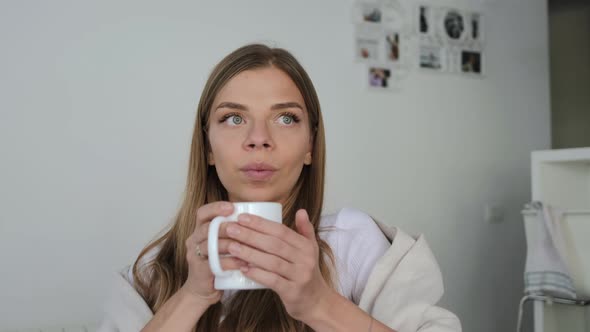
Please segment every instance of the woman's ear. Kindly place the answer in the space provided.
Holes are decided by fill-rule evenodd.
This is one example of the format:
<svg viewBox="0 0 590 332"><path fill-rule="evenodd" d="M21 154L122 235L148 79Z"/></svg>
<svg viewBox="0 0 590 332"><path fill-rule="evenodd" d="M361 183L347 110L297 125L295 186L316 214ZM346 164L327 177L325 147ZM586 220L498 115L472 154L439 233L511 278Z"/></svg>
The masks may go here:
<svg viewBox="0 0 590 332"><path fill-rule="evenodd" d="M216 164L215 163L214 156L212 152L208 152L208 156L207 160L208 164L212 166Z"/></svg>
<svg viewBox="0 0 590 332"><path fill-rule="evenodd" d="M308 152L306 152L304 160L304 165L310 165L312 162L313 140L314 141L312 137L314 136L312 136L309 141Z"/></svg>
<svg viewBox="0 0 590 332"><path fill-rule="evenodd" d="M304 163L306 165L310 165L312 162L312 155L311 151L305 154Z"/></svg>

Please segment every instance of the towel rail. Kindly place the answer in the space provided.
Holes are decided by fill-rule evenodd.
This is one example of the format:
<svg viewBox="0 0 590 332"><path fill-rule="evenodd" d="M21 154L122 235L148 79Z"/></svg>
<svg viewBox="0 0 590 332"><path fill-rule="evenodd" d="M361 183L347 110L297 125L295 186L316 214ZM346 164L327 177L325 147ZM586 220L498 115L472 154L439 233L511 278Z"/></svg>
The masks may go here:
<svg viewBox="0 0 590 332"><path fill-rule="evenodd" d="M566 210L562 212L560 212L564 215L590 215L590 210ZM531 216L536 214L538 212L529 210L524 210L520 212L526 216Z"/></svg>
<svg viewBox="0 0 590 332"><path fill-rule="evenodd" d="M584 306L590 306L590 300L580 300L561 298L544 295L538 294L527 294L520 300L517 322L517 332L521 332L522 326L522 319L524 308L524 304L529 301L542 301L549 304L554 303L569 305Z"/></svg>

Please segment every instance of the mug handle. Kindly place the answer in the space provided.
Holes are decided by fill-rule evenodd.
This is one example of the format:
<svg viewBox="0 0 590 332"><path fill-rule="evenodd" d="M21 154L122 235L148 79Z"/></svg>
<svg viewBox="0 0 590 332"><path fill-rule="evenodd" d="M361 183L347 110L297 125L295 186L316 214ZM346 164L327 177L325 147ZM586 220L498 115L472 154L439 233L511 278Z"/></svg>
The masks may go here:
<svg viewBox="0 0 590 332"><path fill-rule="evenodd" d="M211 270L215 276L229 276L232 274L231 271L224 271L221 266L219 255L218 244L218 238L219 228L221 223L230 221L227 217L222 216L218 216L213 219L209 227L208 238L208 259Z"/></svg>

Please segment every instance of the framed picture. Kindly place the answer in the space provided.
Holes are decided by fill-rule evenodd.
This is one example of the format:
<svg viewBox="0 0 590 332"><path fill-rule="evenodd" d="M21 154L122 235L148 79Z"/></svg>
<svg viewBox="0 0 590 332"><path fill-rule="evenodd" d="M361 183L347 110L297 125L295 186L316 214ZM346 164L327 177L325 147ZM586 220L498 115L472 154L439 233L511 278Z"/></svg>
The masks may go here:
<svg viewBox="0 0 590 332"><path fill-rule="evenodd" d="M373 62L378 60L379 56L379 40L375 38L357 36L356 41L355 51L356 55L356 59L360 61L364 61Z"/></svg>
<svg viewBox="0 0 590 332"><path fill-rule="evenodd" d="M420 45L419 60L419 67L431 70L440 71L445 70L445 58L444 47L437 45Z"/></svg>
<svg viewBox="0 0 590 332"><path fill-rule="evenodd" d="M472 12L468 14L468 22L469 34L468 39L473 42L480 45L484 42L484 17L481 13L477 12Z"/></svg>
<svg viewBox="0 0 590 332"><path fill-rule="evenodd" d="M417 20L418 32L422 35L426 35L433 34L433 30L436 28L433 24L432 12L433 12L432 8L427 5L418 5Z"/></svg>
<svg viewBox="0 0 590 332"><path fill-rule="evenodd" d="M402 47L402 43L401 34L396 31L386 31L384 35L385 50L385 54L384 59L391 62L400 62L401 56Z"/></svg>
<svg viewBox="0 0 590 332"><path fill-rule="evenodd" d="M458 10L450 9L445 11L443 15L440 23L442 26L442 31L444 38L448 41L461 41L465 39L467 35L466 20L464 14Z"/></svg>
<svg viewBox="0 0 590 332"><path fill-rule="evenodd" d="M383 11L380 2L374 1L358 1L353 8L352 17L353 24L354 23L381 24L383 17Z"/></svg>
<svg viewBox="0 0 590 332"><path fill-rule="evenodd" d="M478 51L465 50L461 52L461 72L471 74L482 75L483 71L482 52Z"/></svg>
<svg viewBox="0 0 590 332"><path fill-rule="evenodd" d="M366 81L369 88L375 90L386 90L391 88L392 84L392 69L388 67L369 66L367 72Z"/></svg>

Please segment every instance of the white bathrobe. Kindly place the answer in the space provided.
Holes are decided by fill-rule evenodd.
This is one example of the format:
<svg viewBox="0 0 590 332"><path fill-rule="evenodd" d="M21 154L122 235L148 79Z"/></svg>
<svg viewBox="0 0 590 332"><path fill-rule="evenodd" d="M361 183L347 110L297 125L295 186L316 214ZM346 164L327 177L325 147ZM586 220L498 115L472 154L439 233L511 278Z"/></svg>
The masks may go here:
<svg viewBox="0 0 590 332"><path fill-rule="evenodd" d="M460 320L451 312L436 306L444 292L441 273L433 254L422 236L415 239L398 229L377 222L380 229L391 242L391 246L377 262L371 272L366 286L361 296L359 307L384 324L399 332L461 332ZM138 332L152 319L153 314L142 298L123 275L117 273L114 277L113 291L105 307L105 317L97 332Z"/></svg>

